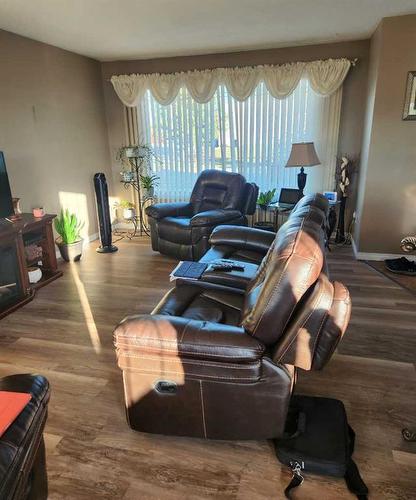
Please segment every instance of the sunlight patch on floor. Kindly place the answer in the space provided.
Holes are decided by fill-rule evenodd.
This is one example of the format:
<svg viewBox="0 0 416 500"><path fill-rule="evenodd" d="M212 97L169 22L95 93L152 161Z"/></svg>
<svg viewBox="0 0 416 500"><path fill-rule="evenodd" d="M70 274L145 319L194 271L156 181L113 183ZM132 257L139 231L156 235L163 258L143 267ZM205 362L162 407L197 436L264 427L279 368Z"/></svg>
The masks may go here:
<svg viewBox="0 0 416 500"><path fill-rule="evenodd" d="M101 342L94 318L86 292L85 287L79 276L76 263L70 262L70 269L73 280L77 288L77 290L85 320L85 323L87 327L92 345L97 355L101 353Z"/></svg>

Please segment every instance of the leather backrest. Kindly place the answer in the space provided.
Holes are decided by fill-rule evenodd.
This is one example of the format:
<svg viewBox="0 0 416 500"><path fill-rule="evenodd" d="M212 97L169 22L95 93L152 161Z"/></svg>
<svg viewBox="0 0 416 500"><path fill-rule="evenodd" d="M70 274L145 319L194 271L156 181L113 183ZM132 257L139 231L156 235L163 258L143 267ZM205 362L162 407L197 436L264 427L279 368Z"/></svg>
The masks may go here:
<svg viewBox="0 0 416 500"><path fill-rule="evenodd" d="M224 172L219 170L212 169L210 170L204 170L199 176L192 192L190 201L193 207L194 214L210 210L221 209L229 209L240 210L242 205L243 195L246 182L244 177L237 173Z"/></svg>
<svg viewBox="0 0 416 500"><path fill-rule="evenodd" d="M293 209L290 214L287 221L280 227L278 232L268 251L260 264L256 277L258 281L264 273L264 271L274 251L274 248L277 242L278 236L290 231L296 230L303 221L309 222L314 222L319 225L323 225L322 220L325 221L325 215L321 210L311 205L301 207L295 211ZM253 282L249 288L250 289L255 285L256 281L253 280Z"/></svg>
<svg viewBox="0 0 416 500"><path fill-rule="evenodd" d="M248 333L254 336L267 345L274 345L283 334L291 316L298 303L309 288L318 278L322 270L324 259L324 234L320 225L306 216L304 218L292 217L280 228L273 243L258 269L257 273L246 293L242 319L242 325Z"/></svg>
<svg viewBox="0 0 416 500"><path fill-rule="evenodd" d="M246 183L243 196L242 203L242 213L246 215L253 215L256 211L259 188L255 183Z"/></svg>
<svg viewBox="0 0 416 500"><path fill-rule="evenodd" d="M278 343L272 357L276 363L289 364L307 370L319 370L328 362L345 331L349 321L351 309L351 303L348 291L341 283L336 282L332 284L325 275L321 274L318 280L299 303L297 308L282 338Z"/></svg>
<svg viewBox="0 0 416 500"><path fill-rule="evenodd" d="M318 208L321 210L327 215L329 210L329 203L327 198L320 193L316 193L312 194L309 194L302 197L298 202L293 209L294 212L301 208L305 206L313 206Z"/></svg>
<svg viewBox="0 0 416 500"><path fill-rule="evenodd" d="M306 217L315 222L320 226L324 227L326 223L326 216L325 212L321 209L313 205L304 205L294 208L292 211L289 218L291 219L295 217L304 218Z"/></svg>

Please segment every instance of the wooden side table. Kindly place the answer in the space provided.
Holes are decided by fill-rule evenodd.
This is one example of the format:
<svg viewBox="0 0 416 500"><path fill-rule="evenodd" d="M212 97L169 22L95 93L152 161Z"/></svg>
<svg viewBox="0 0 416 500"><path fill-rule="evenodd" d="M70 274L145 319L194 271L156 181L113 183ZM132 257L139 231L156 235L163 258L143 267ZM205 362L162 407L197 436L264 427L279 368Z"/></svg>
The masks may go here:
<svg viewBox="0 0 416 500"><path fill-rule="evenodd" d="M58 268L52 226L52 222L56 215L48 214L41 218L35 218L31 213L23 213L17 220L0 219L0 255L2 255L2 261L8 263L0 266L0 314L0 318L20 307L32 299L37 289L48 284L64 274ZM35 264L41 260L42 279L34 285L29 282L28 268ZM42 257L37 258L32 262L27 259L25 249L29 244L35 244L42 248Z"/></svg>

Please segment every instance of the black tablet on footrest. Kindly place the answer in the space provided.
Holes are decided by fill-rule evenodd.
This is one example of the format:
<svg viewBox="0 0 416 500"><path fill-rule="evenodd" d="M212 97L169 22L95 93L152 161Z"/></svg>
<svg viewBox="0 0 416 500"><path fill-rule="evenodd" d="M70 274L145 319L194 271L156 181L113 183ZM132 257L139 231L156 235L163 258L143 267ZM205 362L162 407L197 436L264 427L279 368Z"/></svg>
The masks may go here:
<svg viewBox="0 0 416 500"><path fill-rule="evenodd" d="M202 275L208 267L208 264L190 261L181 261L172 272L170 275L170 280L172 281L179 278L184 279L196 280L200 279Z"/></svg>

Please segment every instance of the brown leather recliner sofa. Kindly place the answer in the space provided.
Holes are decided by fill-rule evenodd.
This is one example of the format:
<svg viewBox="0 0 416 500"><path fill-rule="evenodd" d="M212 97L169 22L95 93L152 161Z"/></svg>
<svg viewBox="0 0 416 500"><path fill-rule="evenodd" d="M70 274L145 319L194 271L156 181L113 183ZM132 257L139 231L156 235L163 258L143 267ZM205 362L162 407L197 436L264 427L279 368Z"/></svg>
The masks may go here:
<svg viewBox="0 0 416 500"><path fill-rule="evenodd" d="M127 418L131 428L144 432L218 439L253 439L276 438L282 435L298 368L305 370L319 370L328 362L348 324L351 305L347 289L341 283L331 283L324 272L324 233L317 217L317 207L306 205L307 209L292 215L280 229L245 291L224 290L203 282L179 284L169 291L150 315L130 316L123 320L115 330L115 342L119 367L123 372Z"/></svg>
<svg viewBox="0 0 416 500"><path fill-rule="evenodd" d="M223 224L230 224L242 226L247 226L247 215L253 214L256 208L258 188L255 184L246 182L245 178L240 174L216 170L204 170L199 176L197 180L188 203L163 203L150 206L145 209L150 224L152 249L161 253L184 260L198 260L209 248L209 237L214 228Z"/></svg>
<svg viewBox="0 0 416 500"><path fill-rule="evenodd" d="M256 264L257 266L262 261L275 238L276 234L272 232L248 227L240 227L232 225L223 225L215 228L210 237L210 248L201 259L201 262L211 262L218 259L229 259ZM288 219L293 219L293 217L309 217L324 228L326 227L329 208L328 200L321 193L316 193L307 195L300 199L291 211Z"/></svg>

